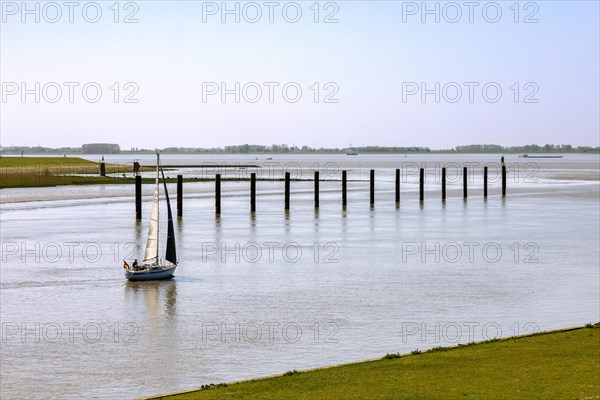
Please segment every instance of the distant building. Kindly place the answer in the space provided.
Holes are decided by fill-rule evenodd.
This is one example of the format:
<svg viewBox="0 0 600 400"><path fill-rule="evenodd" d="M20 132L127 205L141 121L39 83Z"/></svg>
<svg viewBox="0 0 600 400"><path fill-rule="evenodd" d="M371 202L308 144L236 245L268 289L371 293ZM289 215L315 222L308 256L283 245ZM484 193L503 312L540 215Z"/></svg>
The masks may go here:
<svg viewBox="0 0 600 400"><path fill-rule="evenodd" d="M90 144L83 144L82 149L84 154L111 154L120 153L120 147L118 144L104 143L92 143Z"/></svg>

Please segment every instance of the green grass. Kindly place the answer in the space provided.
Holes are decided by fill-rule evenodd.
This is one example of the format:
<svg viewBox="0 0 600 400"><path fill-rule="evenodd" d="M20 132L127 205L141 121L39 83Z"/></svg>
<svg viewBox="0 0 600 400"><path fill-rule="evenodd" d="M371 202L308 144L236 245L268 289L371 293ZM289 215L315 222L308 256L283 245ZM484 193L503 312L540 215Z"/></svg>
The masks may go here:
<svg viewBox="0 0 600 400"><path fill-rule="evenodd" d="M71 166L94 165L98 165L98 163L77 157L8 157L4 156L0 158L0 167L4 168L9 166L32 167L39 165L39 164L57 166Z"/></svg>
<svg viewBox="0 0 600 400"><path fill-rule="evenodd" d="M99 177L100 167L98 163L75 157L0 157L0 188L21 187L34 187L68 185L129 183L133 181L131 165L115 164L106 164L106 172L109 174L113 173L124 174L129 177ZM88 176L63 176L84 174Z"/></svg>
<svg viewBox="0 0 600 400"><path fill-rule="evenodd" d="M597 323L593 328L582 328L503 340L428 352L423 352L418 355L403 355L399 359L395 354L384 359L303 372L291 371L283 376L224 385L207 386L203 390L160 398L175 400L206 399L402 399L550 399L600 399L600 330Z"/></svg>
<svg viewBox="0 0 600 400"><path fill-rule="evenodd" d="M76 157L0 157L0 188L33 187L40 187L70 185L106 184L120 184L133 183L132 165L120 164L106 164L106 174L116 174L116 176L99 177L101 164ZM214 177L192 177L184 178L184 182L203 182L214 181ZM223 177L221 181L226 182L232 181L236 182L249 181L249 178L241 177ZM257 178L257 181L284 181L284 178ZM141 167L139 171L154 171L156 167ZM154 183L154 178L144 178L142 183ZM296 178L291 181L312 181L312 179L300 179ZM175 178L167 178L167 182L175 182Z"/></svg>

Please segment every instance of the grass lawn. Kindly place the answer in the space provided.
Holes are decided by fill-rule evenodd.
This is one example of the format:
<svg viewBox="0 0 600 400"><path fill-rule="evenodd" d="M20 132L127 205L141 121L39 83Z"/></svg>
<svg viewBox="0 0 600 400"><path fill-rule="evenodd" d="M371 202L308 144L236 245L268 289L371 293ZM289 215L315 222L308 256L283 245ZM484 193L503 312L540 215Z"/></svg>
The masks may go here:
<svg viewBox="0 0 600 400"><path fill-rule="evenodd" d="M116 176L99 177L101 164L76 157L0 157L0 188L35 187L70 185L105 184L116 184L133 183L132 165L124 164L106 164L106 174L117 174ZM214 181L214 177L188 177L183 179L184 182L199 182ZM236 182L249 181L249 177L222 177L223 182L232 181ZM256 181L284 181L283 178L260 178ZM141 167L140 172L155 171L155 167ZM144 178L143 183L154 183L154 178ZM295 178L291 181L311 181L311 179L301 179ZM174 177L167 177L167 182L176 182Z"/></svg>
<svg viewBox="0 0 600 400"><path fill-rule="evenodd" d="M600 330L597 323L593 328L584 328L481 343L473 345L427 352L416 355L403 355L399 358L364 362L227 385L162 398L173 400L206 399L423 399L564 399L600 399Z"/></svg>
<svg viewBox="0 0 600 400"><path fill-rule="evenodd" d="M31 187L82 184L117 183L124 183L133 182L132 166L121 164L106 164L106 173L113 173L126 174L129 178L117 177L99 177L101 164L76 157L0 157L0 188L19 187ZM65 175L78 175L76 176L63 176ZM78 176L83 174L87 176Z"/></svg>

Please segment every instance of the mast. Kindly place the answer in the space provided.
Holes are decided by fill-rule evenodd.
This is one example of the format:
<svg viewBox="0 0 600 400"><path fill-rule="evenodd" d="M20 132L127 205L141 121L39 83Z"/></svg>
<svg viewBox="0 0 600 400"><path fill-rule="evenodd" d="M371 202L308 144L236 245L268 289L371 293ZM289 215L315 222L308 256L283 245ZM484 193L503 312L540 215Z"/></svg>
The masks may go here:
<svg viewBox="0 0 600 400"><path fill-rule="evenodd" d="M156 208L156 250L155 255L157 263L158 263L159 233L159 216L160 198L159 175L160 163L159 152L156 153L157 158L156 181L155 180L156 203L155 202Z"/></svg>

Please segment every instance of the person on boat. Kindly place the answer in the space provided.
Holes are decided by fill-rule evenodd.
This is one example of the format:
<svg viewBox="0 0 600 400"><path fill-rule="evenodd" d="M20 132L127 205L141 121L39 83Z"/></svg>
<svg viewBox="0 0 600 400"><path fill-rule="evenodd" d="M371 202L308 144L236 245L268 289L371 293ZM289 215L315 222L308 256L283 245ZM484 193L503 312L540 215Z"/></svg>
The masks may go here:
<svg viewBox="0 0 600 400"><path fill-rule="evenodd" d="M128 269L129 267L128 262L127 264L126 260L124 260L124 264L123 267L124 269Z"/></svg>
<svg viewBox="0 0 600 400"><path fill-rule="evenodd" d="M135 259L132 265L134 267L132 268L136 268L138 267L138 263L137 259Z"/></svg>

